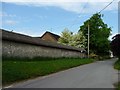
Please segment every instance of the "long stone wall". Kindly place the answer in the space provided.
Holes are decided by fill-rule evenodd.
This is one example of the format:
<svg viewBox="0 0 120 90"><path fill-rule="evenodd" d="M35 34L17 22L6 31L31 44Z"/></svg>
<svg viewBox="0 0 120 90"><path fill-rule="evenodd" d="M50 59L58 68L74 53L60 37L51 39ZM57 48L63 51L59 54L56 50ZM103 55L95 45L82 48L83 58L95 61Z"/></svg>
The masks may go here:
<svg viewBox="0 0 120 90"><path fill-rule="evenodd" d="M62 45L57 43L47 42L40 39L39 39L32 37L19 34L15 33L2 30L2 55L5 56L9 56L16 57L14 56L21 57L28 57L32 58L35 57L79 57L81 58L86 57L85 53L83 48L79 49L77 48L64 45Z"/></svg>

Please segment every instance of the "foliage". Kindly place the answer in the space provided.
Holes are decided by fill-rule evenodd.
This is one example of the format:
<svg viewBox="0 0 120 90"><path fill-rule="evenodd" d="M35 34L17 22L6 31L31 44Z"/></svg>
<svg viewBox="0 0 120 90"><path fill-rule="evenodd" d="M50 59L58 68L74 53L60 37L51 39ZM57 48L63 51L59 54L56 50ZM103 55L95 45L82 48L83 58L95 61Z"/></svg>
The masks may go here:
<svg viewBox="0 0 120 90"><path fill-rule="evenodd" d="M113 51L113 55L117 56L117 58L118 56L120 60L120 34L115 35L112 39L113 39L111 43L111 50Z"/></svg>
<svg viewBox="0 0 120 90"><path fill-rule="evenodd" d="M104 23L102 19L102 15L99 13L95 13L97 14L94 14L91 18L84 22L84 25L80 26L80 28L79 32L81 31L87 40L88 38L88 26L89 24L90 35L89 33L90 37L90 52L95 54L98 55L102 56L103 55L108 55L109 53L110 45L109 47L110 41L108 39L109 35L110 37L111 28L108 28L107 24ZM87 47L87 43L88 44L87 42L85 46Z"/></svg>
<svg viewBox="0 0 120 90"><path fill-rule="evenodd" d="M119 60L115 62L114 67L115 69L120 70L120 58Z"/></svg>
<svg viewBox="0 0 120 90"><path fill-rule="evenodd" d="M71 43L71 46L74 46L80 48L81 47L85 48L86 40L86 38L84 37L82 32L78 32L78 33L73 35L73 39ZM73 43L72 44L72 42L73 42Z"/></svg>
<svg viewBox="0 0 120 90"><path fill-rule="evenodd" d="M117 90L120 90L120 81L118 84Z"/></svg>
<svg viewBox="0 0 120 90"><path fill-rule="evenodd" d="M74 33L70 32L66 27L62 33L61 32L61 37L60 37L58 42L66 45L69 45L72 39L72 34Z"/></svg>
<svg viewBox="0 0 120 90"><path fill-rule="evenodd" d="M118 82L114 84L115 88L115 90L120 90L120 82Z"/></svg>
<svg viewBox="0 0 120 90"><path fill-rule="evenodd" d="M31 59L27 58L3 58L2 67L2 79L3 85L9 84L14 82L26 79L33 78L38 76L42 76L47 75L51 73L57 72L63 70L74 67L79 66L85 64L91 63L95 60L91 59L87 59L73 58L44 58L39 57Z"/></svg>
<svg viewBox="0 0 120 90"><path fill-rule="evenodd" d="M63 31L60 38L58 42L66 45L73 46L80 48L81 47L85 47L86 40L85 37L84 37L82 32L77 32L79 33L74 34L67 29L63 29L65 30Z"/></svg>
<svg viewBox="0 0 120 90"><path fill-rule="evenodd" d="M116 61L114 65L114 68L118 70L120 70L120 59ZM120 82L119 82L115 84L116 90L120 90Z"/></svg>
<svg viewBox="0 0 120 90"><path fill-rule="evenodd" d="M90 53L89 57L92 58L97 59L98 57L99 56L93 53Z"/></svg>

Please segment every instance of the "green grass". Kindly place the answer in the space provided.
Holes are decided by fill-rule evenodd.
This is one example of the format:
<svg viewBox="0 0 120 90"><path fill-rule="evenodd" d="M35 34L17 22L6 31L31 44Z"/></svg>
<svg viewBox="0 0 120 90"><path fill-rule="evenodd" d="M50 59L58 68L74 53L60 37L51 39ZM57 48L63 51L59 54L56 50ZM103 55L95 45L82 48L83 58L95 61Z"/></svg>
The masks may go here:
<svg viewBox="0 0 120 90"><path fill-rule="evenodd" d="M116 90L120 90L120 81L118 84L118 89Z"/></svg>
<svg viewBox="0 0 120 90"><path fill-rule="evenodd" d="M3 85L14 83L14 82L23 80L36 77L38 76L42 76L50 74L56 72L70 68L78 66L85 64L91 63L95 61L92 59L88 59L72 58L55 58L57 59L53 58L36 58L32 59L26 58L3 58L2 67L2 79L3 79L2 81Z"/></svg>
<svg viewBox="0 0 120 90"><path fill-rule="evenodd" d="M115 62L114 67L115 69L120 70L120 58L119 60Z"/></svg>
<svg viewBox="0 0 120 90"><path fill-rule="evenodd" d="M119 83L115 83L114 86L117 88L114 90L120 90L120 81Z"/></svg>
<svg viewBox="0 0 120 90"><path fill-rule="evenodd" d="M120 59L119 59L115 62L114 67L115 69L120 70ZM120 90L120 82L115 85L116 89L116 90Z"/></svg>

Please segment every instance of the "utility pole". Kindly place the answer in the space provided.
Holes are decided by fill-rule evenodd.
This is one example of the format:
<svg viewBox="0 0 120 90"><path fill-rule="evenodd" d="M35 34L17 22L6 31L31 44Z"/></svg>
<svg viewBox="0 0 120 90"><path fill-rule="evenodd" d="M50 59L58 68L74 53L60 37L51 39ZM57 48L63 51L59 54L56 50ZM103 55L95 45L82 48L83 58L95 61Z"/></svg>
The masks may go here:
<svg viewBox="0 0 120 90"><path fill-rule="evenodd" d="M88 25L88 59L89 57L89 33L90 29L89 31L90 27L89 29L89 22Z"/></svg>

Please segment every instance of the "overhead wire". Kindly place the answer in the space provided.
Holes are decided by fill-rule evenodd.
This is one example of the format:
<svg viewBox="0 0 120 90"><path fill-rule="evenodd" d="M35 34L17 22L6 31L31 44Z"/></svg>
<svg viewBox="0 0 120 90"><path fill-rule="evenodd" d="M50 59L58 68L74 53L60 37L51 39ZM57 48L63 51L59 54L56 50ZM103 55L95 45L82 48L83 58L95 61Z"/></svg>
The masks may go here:
<svg viewBox="0 0 120 90"><path fill-rule="evenodd" d="M74 26L76 22L80 16L80 15L76 17L73 21L72 25L70 24L61 26L55 27L55 28L59 29L57 28L62 28L66 26L67 27L65 28ZM99 11L98 13L101 13L103 11L115 1L116 0L112 0L109 4ZM83 8L82 8L80 13L84 13L83 12L86 7L88 3L88 0L86 4L84 4ZM82 15L81 14L81 16L82 16ZM53 29L53 28L52 27L52 29Z"/></svg>
<svg viewBox="0 0 120 90"><path fill-rule="evenodd" d="M88 0L86 4L84 4L83 8L82 8L80 13L83 14L81 13L85 13L83 12L86 7L88 3ZM70 27L74 26L76 21L77 21L79 17L82 17L82 15L80 15L77 17L76 18L74 21L74 22Z"/></svg>
<svg viewBox="0 0 120 90"><path fill-rule="evenodd" d="M59 26L55 28L62 28L66 26L66 29L68 27L72 27L74 24L75 26L75 24L79 17L83 16L81 15L77 15L77 17L71 22L72 24L68 24L63 26ZM83 12L86 7L88 3L88 0L85 5L84 3L84 5L82 9L81 9L80 13L84 13ZM73 22L74 23L72 23L72 22Z"/></svg>
<svg viewBox="0 0 120 90"><path fill-rule="evenodd" d="M115 0L112 0L109 4L99 11L99 13L100 13L113 3Z"/></svg>

